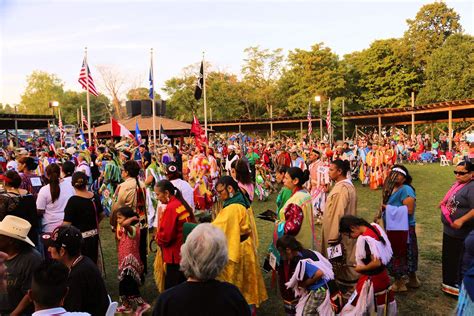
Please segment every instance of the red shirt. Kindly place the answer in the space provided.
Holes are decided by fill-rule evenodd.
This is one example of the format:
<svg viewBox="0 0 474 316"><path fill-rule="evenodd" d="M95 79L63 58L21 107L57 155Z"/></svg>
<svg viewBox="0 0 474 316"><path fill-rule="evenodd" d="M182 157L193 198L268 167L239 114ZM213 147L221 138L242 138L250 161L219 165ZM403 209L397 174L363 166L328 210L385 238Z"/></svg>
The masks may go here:
<svg viewBox="0 0 474 316"><path fill-rule="evenodd" d="M184 206L176 197L172 196L161 218L160 219L160 223L156 237L156 240L162 251L164 263L180 264L180 248L183 243L183 224L186 222L194 222L193 214L189 213Z"/></svg>

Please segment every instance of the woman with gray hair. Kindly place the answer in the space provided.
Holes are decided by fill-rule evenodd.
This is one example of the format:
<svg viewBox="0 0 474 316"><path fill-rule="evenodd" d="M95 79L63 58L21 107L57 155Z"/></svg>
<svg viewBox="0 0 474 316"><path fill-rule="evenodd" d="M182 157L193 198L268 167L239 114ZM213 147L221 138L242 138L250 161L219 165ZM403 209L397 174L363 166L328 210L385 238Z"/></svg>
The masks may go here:
<svg viewBox="0 0 474 316"><path fill-rule="evenodd" d="M199 224L190 234L181 248L180 268L187 278L187 281L171 288L161 294L158 299L153 312L153 316L164 315L245 315L250 316L250 310L245 299L236 286L229 283L215 280L228 262L227 240L222 230L209 224Z"/></svg>

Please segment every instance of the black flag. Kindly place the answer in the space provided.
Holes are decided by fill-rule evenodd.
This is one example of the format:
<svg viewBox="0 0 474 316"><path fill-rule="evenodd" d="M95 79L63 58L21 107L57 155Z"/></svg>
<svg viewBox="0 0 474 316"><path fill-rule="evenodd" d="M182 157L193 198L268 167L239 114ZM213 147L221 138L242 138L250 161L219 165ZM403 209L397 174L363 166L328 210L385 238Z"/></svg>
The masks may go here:
<svg viewBox="0 0 474 316"><path fill-rule="evenodd" d="M204 80L203 75L204 77L203 70L203 62L201 62L201 64L199 76L196 84L195 91L194 95L196 100L197 100L201 99L203 88Z"/></svg>

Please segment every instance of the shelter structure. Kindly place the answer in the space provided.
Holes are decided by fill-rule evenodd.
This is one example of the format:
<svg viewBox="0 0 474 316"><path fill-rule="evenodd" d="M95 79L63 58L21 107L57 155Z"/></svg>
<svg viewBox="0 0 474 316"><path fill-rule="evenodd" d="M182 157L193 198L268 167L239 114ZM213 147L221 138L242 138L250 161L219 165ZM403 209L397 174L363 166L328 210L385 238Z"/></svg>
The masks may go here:
<svg viewBox="0 0 474 316"><path fill-rule="evenodd" d="M186 137L190 135L191 128L191 124L167 118L161 116L155 118L157 130L158 133L161 126L164 133L171 138L175 138ZM142 137L152 137L153 133L153 122L152 117L148 116L138 115L132 117L120 120L121 125L122 124L134 134L135 129L137 122L139 127ZM101 125L94 128L98 138L110 138L112 128L111 123Z"/></svg>
<svg viewBox="0 0 474 316"><path fill-rule="evenodd" d="M415 134L415 125L421 124L448 123L448 135L453 135L452 123L457 122L474 121L474 98L460 100L450 101L414 106L414 98L412 95L412 107L374 109L359 111L347 112L343 114L343 120L354 122L356 134L359 126L378 126L379 136L381 133L382 125L396 126L403 125L411 125L411 134ZM449 137L449 150L452 148L451 137Z"/></svg>
<svg viewBox="0 0 474 316"><path fill-rule="evenodd" d="M52 115L41 115L19 114L0 114L0 130L6 135L15 135L16 138L18 138L18 129L25 129L29 130L40 129L49 129L51 123L54 123L56 117Z"/></svg>

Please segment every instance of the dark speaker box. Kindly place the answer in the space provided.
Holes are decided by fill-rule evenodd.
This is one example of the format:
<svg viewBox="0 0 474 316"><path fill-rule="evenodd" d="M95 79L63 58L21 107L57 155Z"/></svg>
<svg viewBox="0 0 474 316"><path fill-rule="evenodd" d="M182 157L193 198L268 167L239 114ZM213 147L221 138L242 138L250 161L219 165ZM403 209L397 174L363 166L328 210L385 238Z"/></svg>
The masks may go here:
<svg viewBox="0 0 474 316"><path fill-rule="evenodd" d="M133 100L131 101L127 101L126 104L127 115L131 117L135 116L140 115L141 111L141 101Z"/></svg>
<svg viewBox="0 0 474 316"><path fill-rule="evenodd" d="M153 116L152 115L152 109L151 105L152 101L150 100L141 100L141 112L142 116L147 117Z"/></svg>

